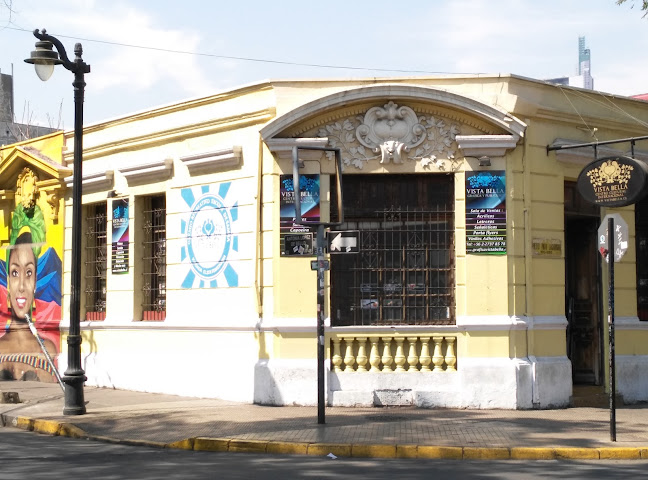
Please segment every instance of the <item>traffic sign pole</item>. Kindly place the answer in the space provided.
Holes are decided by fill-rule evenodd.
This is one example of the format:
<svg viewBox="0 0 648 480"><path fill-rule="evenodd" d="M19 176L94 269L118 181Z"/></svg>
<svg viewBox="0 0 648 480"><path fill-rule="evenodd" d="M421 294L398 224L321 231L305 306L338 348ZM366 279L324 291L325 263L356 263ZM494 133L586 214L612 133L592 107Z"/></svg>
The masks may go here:
<svg viewBox="0 0 648 480"><path fill-rule="evenodd" d="M300 147L294 146L292 150L293 164L293 181L295 209L295 223L310 226L317 226L317 233L315 246L317 257L317 325L316 329L317 343L317 368L318 424L325 424L325 405L326 401L325 394L325 328L324 323L325 297L324 293L325 281L324 273L327 268L324 252L326 243L325 230L328 227L341 225L344 221L344 214L342 204L342 164L340 148L316 147ZM303 220L301 212L299 162L298 153L299 149L310 150L316 150L328 152L334 152L338 203L337 206L338 222L310 222Z"/></svg>
<svg viewBox="0 0 648 480"><path fill-rule="evenodd" d="M318 265L317 272L317 354L318 400L318 424L325 424L325 344L324 319L325 297L324 293L325 277L325 268L324 245L325 245L324 232L325 226L321 224L317 226L317 237L316 241L317 261Z"/></svg>
<svg viewBox="0 0 648 480"><path fill-rule="evenodd" d="M609 215L608 222L608 256L609 260L608 283L608 303L609 345L609 396L610 418L610 440L616 442L616 425L615 384L615 350L614 327L614 273L615 251L615 240L614 217Z"/></svg>

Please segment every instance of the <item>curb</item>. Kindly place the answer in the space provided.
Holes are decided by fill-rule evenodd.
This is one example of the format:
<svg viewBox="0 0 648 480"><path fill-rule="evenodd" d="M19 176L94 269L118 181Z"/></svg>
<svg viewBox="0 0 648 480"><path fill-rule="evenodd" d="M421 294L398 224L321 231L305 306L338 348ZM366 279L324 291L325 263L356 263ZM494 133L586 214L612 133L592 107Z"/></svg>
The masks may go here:
<svg viewBox="0 0 648 480"><path fill-rule="evenodd" d="M194 437L170 443L141 440L122 439L89 434L75 425L51 420L45 420L0 414L0 426L10 426L44 434L91 440L114 444L211 452L262 453L288 455L328 456L360 458L394 458L464 460L553 460L561 459L578 460L648 460L648 447L506 447L477 447L369 444L311 443L248 440L202 437Z"/></svg>

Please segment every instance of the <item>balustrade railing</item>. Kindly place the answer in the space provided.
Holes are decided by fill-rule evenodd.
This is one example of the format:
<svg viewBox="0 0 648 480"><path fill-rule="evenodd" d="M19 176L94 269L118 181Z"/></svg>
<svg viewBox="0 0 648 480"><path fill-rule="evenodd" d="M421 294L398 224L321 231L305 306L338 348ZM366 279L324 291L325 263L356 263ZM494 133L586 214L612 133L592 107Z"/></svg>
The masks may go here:
<svg viewBox="0 0 648 480"><path fill-rule="evenodd" d="M457 358L455 351L456 336L439 335L377 334L350 334L334 333L331 337L331 361L334 372L418 372L444 371L449 372L456 371Z"/></svg>

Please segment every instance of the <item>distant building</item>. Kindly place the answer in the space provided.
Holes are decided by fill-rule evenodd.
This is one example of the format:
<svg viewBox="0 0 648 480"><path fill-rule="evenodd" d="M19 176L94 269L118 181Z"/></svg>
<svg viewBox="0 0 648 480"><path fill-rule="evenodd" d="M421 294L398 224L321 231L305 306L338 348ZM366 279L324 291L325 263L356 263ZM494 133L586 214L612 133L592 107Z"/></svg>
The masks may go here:
<svg viewBox="0 0 648 480"><path fill-rule="evenodd" d="M579 37L579 60L578 75L569 77L563 77L548 79L549 82L561 85L571 86L593 90L594 86L594 82L591 73L591 56L590 49L585 47L585 37Z"/></svg>
<svg viewBox="0 0 648 480"><path fill-rule="evenodd" d="M27 124L14 123L14 117L13 78L11 75L0 73L0 145L6 145L37 137L43 136L56 131L57 129Z"/></svg>
<svg viewBox="0 0 648 480"><path fill-rule="evenodd" d="M631 98L648 101L648 93L644 93L646 94L642 94L631 96Z"/></svg>

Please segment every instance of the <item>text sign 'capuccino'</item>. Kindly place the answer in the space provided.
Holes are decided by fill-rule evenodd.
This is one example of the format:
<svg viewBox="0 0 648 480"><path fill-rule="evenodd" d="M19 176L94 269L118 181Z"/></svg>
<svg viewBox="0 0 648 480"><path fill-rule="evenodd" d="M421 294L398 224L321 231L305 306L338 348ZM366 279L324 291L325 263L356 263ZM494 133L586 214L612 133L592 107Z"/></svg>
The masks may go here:
<svg viewBox="0 0 648 480"><path fill-rule="evenodd" d="M631 205L642 199L647 192L645 187L648 176L648 167L644 163L632 158L623 156L612 156L595 160L587 165L579 175L577 183L578 190L587 202L603 207L617 207Z"/></svg>

